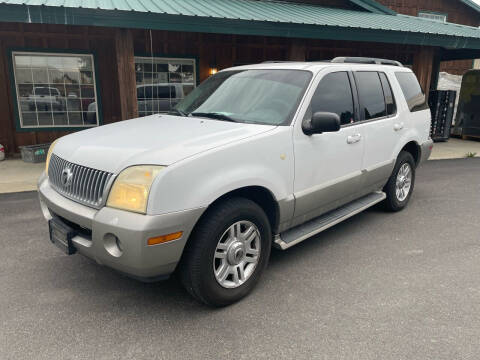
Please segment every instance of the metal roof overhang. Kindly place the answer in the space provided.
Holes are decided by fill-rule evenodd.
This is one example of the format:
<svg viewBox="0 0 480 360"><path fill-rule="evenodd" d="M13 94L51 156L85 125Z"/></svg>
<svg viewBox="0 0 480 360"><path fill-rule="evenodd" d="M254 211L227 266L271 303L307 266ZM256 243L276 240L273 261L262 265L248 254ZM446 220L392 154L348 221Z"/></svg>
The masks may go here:
<svg viewBox="0 0 480 360"><path fill-rule="evenodd" d="M35 5L13 4L0 3L0 21L28 23L38 23L68 25L82 25L180 31L251 35L276 36L294 38L348 40L432 46L450 49L480 49L480 29L461 25L436 23L431 21L403 15L383 15L338 9L331 9L299 4L282 4L282 6L299 6L294 10L311 11L318 8L328 23L307 23L295 22L295 16L291 16L291 21L285 20L285 13L279 13L277 8L272 14L280 15L281 20L276 21L212 16L175 15L167 13L141 11L109 10L93 8ZM328 14L337 14L333 22ZM367 21L367 25L359 23Z"/></svg>

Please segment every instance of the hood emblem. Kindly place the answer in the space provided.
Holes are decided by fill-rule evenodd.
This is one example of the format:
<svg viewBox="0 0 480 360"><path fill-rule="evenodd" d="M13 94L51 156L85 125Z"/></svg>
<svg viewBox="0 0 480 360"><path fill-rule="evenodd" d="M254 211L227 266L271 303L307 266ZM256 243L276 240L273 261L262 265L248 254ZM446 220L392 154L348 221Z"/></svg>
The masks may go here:
<svg viewBox="0 0 480 360"><path fill-rule="evenodd" d="M71 169L72 168L67 167L63 169L61 176L61 182L64 187L69 187L72 183L73 177L73 173Z"/></svg>

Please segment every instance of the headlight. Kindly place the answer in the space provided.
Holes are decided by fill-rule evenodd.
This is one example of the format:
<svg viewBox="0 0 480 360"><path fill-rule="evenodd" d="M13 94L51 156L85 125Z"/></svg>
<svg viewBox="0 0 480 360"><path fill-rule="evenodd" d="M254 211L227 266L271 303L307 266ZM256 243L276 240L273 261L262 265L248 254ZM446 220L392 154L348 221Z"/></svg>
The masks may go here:
<svg viewBox="0 0 480 360"><path fill-rule="evenodd" d="M121 172L115 181L108 197L107 206L119 209L146 214L146 211L148 198L151 186L156 176L164 167L162 166L156 166L143 165L139 166L134 166L127 168Z"/></svg>
<svg viewBox="0 0 480 360"><path fill-rule="evenodd" d="M48 176L48 171L50 159L54 148L56 144L58 141L58 139L51 144L47 153L46 161L45 170Z"/></svg>

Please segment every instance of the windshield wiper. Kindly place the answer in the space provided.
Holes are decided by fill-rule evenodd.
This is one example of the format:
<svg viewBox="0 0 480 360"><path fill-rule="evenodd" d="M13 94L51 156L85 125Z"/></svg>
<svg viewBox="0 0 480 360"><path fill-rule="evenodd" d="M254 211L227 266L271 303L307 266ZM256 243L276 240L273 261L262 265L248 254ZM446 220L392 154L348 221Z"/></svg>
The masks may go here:
<svg viewBox="0 0 480 360"><path fill-rule="evenodd" d="M213 112L194 112L189 115L193 116L204 117L209 118L223 120L233 122L237 122L236 120L232 118L227 115L221 113Z"/></svg>
<svg viewBox="0 0 480 360"><path fill-rule="evenodd" d="M172 109L166 114L173 115L187 116L189 115L184 112L175 108Z"/></svg>

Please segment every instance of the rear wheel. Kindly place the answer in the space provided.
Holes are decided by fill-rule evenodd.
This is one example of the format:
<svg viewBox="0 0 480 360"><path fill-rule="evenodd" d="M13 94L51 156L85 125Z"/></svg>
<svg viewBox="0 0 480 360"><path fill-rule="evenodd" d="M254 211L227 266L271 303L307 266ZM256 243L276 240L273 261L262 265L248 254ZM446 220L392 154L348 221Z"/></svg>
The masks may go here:
<svg viewBox="0 0 480 360"><path fill-rule="evenodd" d="M415 179L415 162L412 155L409 152L401 151L398 157L393 171L384 189L387 196L384 204L387 210L392 211L400 211L407 205L413 191Z"/></svg>
<svg viewBox="0 0 480 360"><path fill-rule="evenodd" d="M232 198L216 205L208 211L200 221L190 239L180 265L180 278L186 289L198 300L212 306L224 306L236 302L245 296L254 288L267 264L271 248L271 231L268 219L263 210L253 201L242 198Z"/></svg>

